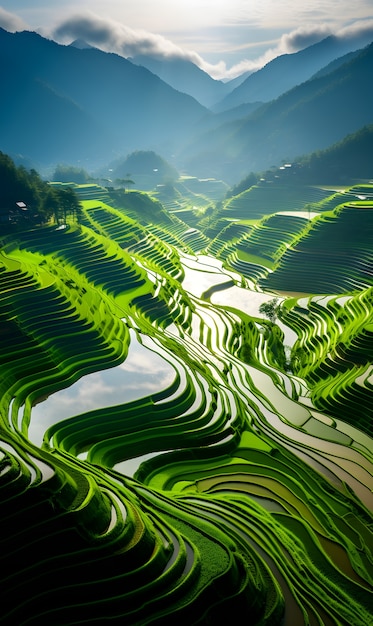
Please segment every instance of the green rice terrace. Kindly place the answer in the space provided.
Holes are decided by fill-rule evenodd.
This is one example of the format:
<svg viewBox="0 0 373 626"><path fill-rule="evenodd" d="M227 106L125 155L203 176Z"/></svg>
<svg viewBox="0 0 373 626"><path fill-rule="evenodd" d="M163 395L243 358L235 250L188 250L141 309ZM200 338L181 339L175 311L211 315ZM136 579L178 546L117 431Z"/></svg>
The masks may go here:
<svg viewBox="0 0 373 626"><path fill-rule="evenodd" d="M239 195L216 204L202 188L119 193L94 185L74 186L82 207L80 217L2 236L0 252L1 377L0 502L1 624L12 626L50 624L218 625L232 622L254 626L368 626L373 624L373 315L373 186L365 185L334 191L313 187L271 187L263 181Z"/></svg>

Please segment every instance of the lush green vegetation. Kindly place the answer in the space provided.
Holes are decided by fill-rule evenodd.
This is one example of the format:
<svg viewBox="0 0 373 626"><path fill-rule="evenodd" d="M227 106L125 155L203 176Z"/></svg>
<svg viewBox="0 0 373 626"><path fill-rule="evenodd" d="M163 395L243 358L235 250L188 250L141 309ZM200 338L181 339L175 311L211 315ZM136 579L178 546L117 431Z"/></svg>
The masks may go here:
<svg viewBox="0 0 373 626"><path fill-rule="evenodd" d="M17 167L9 156L0 152L0 179L1 183L0 196L0 221L2 233L7 233L47 223L53 219L58 225L60 221L67 221L68 216L76 220L80 210L79 200L74 191L69 187L61 187L51 188L39 175L33 168L29 172L22 166Z"/></svg>
<svg viewBox="0 0 373 626"><path fill-rule="evenodd" d="M84 184L90 181L92 177L90 175L84 168L68 165L62 164L58 164L55 169L51 180L60 182L69 183L73 182L77 184Z"/></svg>
<svg viewBox="0 0 373 626"><path fill-rule="evenodd" d="M339 184L345 186L347 180L350 185L359 182L372 180L371 156L373 148L373 125L367 125L355 133L349 134L342 140L323 150L319 150L295 159L291 166L274 166L258 175L251 173L231 188L227 194L227 198L241 194L257 184L260 179L264 182L278 183L285 179L289 184L289 177L294 191L298 186L313 185L317 181L318 185L326 184L335 186Z"/></svg>
<svg viewBox="0 0 373 626"><path fill-rule="evenodd" d="M301 159L297 159L297 163L300 168L299 177L302 181L311 180L316 180L320 183L330 183L331 180L336 184L339 182L343 184L347 181L368 180L372 178L371 156L373 148L373 125L366 125L356 133L350 134L341 141L334 145L324 150L314 152Z"/></svg>
<svg viewBox="0 0 373 626"><path fill-rule="evenodd" d="M365 626L372 621L373 470L371 417L372 395L372 265L373 203L369 201L370 187L352 188L343 196L314 187L292 189L282 181L276 198L283 213L274 215L275 193L263 184L218 204L198 193L204 211L196 209L192 196L174 188L163 204L162 195L109 189L90 184L73 187L81 208L79 218L62 214L60 226L50 212L43 227L20 229L3 237L0 253L0 423L0 550L3 624L77 624L81 623L172 624L222 624L233 618L259 626L304 624ZM41 187L46 196L67 191L63 184Z"/></svg>
<svg viewBox="0 0 373 626"><path fill-rule="evenodd" d="M175 181L179 178L179 172L158 154L153 151L138 150L126 156L118 159L110 164L110 170L113 176L123 178L130 176L148 178L150 185L155 186L155 184L165 183L167 182L171 183Z"/></svg>

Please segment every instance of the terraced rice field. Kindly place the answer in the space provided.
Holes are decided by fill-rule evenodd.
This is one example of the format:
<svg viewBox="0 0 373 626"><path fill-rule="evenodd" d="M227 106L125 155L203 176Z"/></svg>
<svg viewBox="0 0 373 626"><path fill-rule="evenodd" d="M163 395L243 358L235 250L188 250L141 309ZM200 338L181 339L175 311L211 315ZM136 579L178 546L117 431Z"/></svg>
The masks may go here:
<svg viewBox="0 0 373 626"><path fill-rule="evenodd" d="M5 625L40 624L226 624L228 620L251 625L305 626L372 625L373 527L372 389L373 303L372 264L373 204L367 200L342 205L311 220L298 215L273 215L248 226L242 218L221 230L214 239L171 215L169 222L138 222L126 207L113 208L91 190L83 204L83 223L26 232L3 239L0 255L1 376L0 501L1 623ZM260 315L259 305L277 295L281 304L274 324Z"/></svg>

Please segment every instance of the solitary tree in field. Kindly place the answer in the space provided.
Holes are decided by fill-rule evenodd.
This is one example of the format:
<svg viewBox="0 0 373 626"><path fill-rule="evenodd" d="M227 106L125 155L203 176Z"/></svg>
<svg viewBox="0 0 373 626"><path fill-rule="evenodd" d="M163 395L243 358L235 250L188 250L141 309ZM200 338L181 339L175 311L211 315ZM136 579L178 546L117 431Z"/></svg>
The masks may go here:
<svg viewBox="0 0 373 626"><path fill-rule="evenodd" d="M121 187L123 187L123 188L125 191L127 186L128 187L135 184L133 180L129 177L130 175L128 174L126 178L119 178L115 179L115 183Z"/></svg>
<svg viewBox="0 0 373 626"><path fill-rule="evenodd" d="M280 307L278 303L279 301L278 297L273 299L268 301L261 304L259 308L259 312L263 315L264 315L269 319L271 323L275 324L278 314L279 309Z"/></svg>

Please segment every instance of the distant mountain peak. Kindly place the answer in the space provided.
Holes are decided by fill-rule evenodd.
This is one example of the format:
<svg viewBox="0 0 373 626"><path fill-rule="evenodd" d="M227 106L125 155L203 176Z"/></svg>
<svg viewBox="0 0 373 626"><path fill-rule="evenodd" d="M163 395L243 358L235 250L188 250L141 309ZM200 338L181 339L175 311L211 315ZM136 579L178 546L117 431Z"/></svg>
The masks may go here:
<svg viewBox="0 0 373 626"><path fill-rule="evenodd" d="M94 47L86 42L86 41L80 38L78 38L70 43L69 45L78 49L93 49Z"/></svg>
<svg viewBox="0 0 373 626"><path fill-rule="evenodd" d="M111 160L118 155L138 149L156 148L167 155L174 154L180 144L188 139L192 129L208 113L207 109L190 96L178 91L144 68L138 67L119 55L104 52L78 39L69 45L62 45L32 32L10 33L0 30L0 72L2 91L0 102L0 150L9 154L23 154L35 163L52 164L60 162L77 163L91 169ZM16 97L17 105L15 108L15 97L21 89L26 97Z"/></svg>
<svg viewBox="0 0 373 626"><path fill-rule="evenodd" d="M207 73L190 60L182 58L169 58L165 57L161 58L155 55L137 55L128 59L133 63L144 67L161 78L165 82L177 90L190 95L198 101L205 107L209 107L222 99L233 88L228 84L214 79Z"/></svg>
<svg viewBox="0 0 373 626"><path fill-rule="evenodd" d="M369 42L369 37L357 35L348 39L339 38L333 34L303 49L296 52L279 55L255 72L251 74L214 107L214 111L219 112L236 107L245 103L258 101L269 102L294 87L308 80L315 74L337 59L349 53L364 48Z"/></svg>

